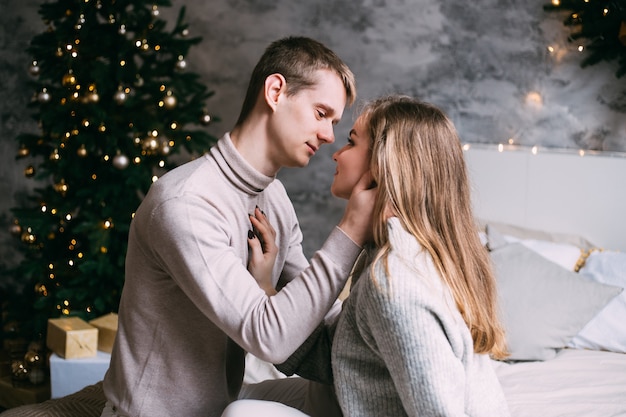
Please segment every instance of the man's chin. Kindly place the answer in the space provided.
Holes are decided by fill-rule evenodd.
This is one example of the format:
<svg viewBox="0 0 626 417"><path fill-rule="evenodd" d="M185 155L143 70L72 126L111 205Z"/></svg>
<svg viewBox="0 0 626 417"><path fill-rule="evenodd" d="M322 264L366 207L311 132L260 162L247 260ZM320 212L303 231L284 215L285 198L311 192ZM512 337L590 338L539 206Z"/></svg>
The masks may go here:
<svg viewBox="0 0 626 417"><path fill-rule="evenodd" d="M301 160L294 163L290 168L303 168L309 165L310 161L310 158L306 158L308 159Z"/></svg>

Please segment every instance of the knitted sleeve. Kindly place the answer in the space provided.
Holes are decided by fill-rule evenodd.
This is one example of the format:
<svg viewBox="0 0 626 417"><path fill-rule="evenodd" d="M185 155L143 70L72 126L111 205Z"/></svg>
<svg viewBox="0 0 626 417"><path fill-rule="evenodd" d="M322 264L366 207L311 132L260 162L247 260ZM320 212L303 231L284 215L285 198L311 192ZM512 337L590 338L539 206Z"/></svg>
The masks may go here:
<svg viewBox="0 0 626 417"><path fill-rule="evenodd" d="M274 366L281 372L289 376L296 374L304 378L327 385L333 385L333 378L331 362L331 357L332 339L336 324L328 325L322 322L315 330L307 340L284 362Z"/></svg>

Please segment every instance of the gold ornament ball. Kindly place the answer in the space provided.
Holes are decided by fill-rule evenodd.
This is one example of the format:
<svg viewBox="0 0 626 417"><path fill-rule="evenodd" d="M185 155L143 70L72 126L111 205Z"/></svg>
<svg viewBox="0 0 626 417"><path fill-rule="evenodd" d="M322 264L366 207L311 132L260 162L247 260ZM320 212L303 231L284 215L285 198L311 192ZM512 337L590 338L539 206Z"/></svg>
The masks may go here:
<svg viewBox="0 0 626 417"><path fill-rule="evenodd" d="M99 100L99 96L97 92L89 92L85 94L82 99L82 102L87 104L90 103L97 103Z"/></svg>
<svg viewBox="0 0 626 417"><path fill-rule="evenodd" d="M84 145L81 145L77 151L77 155L80 157L84 157L83 158L87 156L87 150Z"/></svg>
<svg viewBox="0 0 626 417"><path fill-rule="evenodd" d="M36 351L27 351L24 357L24 361L27 366L32 368L32 367L41 365L42 362L41 357Z"/></svg>
<svg viewBox="0 0 626 417"><path fill-rule="evenodd" d="M36 236L29 232L24 232L21 237L21 239L24 243L33 244L36 242Z"/></svg>
<svg viewBox="0 0 626 417"><path fill-rule="evenodd" d="M35 285L35 292L41 296L45 296L44 297L48 295L47 286L46 288L45 284L39 283Z"/></svg>
<svg viewBox="0 0 626 417"><path fill-rule="evenodd" d="M25 146L21 146L18 150L18 154L17 152L18 157L25 157L29 155L30 154L30 150Z"/></svg>
<svg viewBox="0 0 626 417"><path fill-rule="evenodd" d="M19 360L12 360L11 365L12 375L14 379L20 381L24 381L28 378L28 374L29 372L23 361Z"/></svg>
<svg viewBox="0 0 626 417"><path fill-rule="evenodd" d="M65 196L68 190L68 187L64 180L62 180L58 183L54 184L54 186L53 186L56 191L63 196Z"/></svg>
<svg viewBox="0 0 626 417"><path fill-rule="evenodd" d="M153 151L159 148L159 141L154 137L146 137L142 142L142 148L146 150L151 150Z"/></svg>
<svg viewBox="0 0 626 417"><path fill-rule="evenodd" d="M69 72L63 76L62 80L62 84L67 87L68 86L73 86L75 85L77 81L75 76L71 71Z"/></svg>

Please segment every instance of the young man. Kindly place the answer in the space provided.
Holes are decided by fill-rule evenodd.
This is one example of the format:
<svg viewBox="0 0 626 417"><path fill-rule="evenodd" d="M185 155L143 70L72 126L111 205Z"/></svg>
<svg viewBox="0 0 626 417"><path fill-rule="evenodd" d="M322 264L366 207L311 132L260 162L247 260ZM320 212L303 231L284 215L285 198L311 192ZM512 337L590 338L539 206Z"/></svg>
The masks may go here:
<svg viewBox="0 0 626 417"><path fill-rule="evenodd" d="M351 268L369 234L374 193L362 186L351 198L341 221L309 263L302 252L302 236L294 209L283 186L274 178L281 167L304 167L322 144L334 142L333 126L340 120L345 106L355 101L354 75L333 52L318 42L308 38L292 37L276 41L269 46L254 69L239 119L231 132L225 134L206 155L172 170L155 183L137 211L130 230L125 282L120 304L118 331L109 369L104 379L104 390L107 400L102 416L219 416L228 403L237 397L242 382L245 350L270 363L281 363L299 346L323 319L340 292ZM281 290L271 298L267 296L247 270L248 238L252 232L251 215L266 218L275 228L277 252L272 283Z"/></svg>

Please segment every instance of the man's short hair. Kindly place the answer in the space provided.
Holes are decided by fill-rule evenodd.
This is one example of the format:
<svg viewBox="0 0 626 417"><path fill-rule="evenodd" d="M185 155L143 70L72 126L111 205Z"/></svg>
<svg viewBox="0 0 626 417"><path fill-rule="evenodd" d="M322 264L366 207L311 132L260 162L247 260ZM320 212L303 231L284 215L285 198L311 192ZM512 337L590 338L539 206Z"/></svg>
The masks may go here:
<svg viewBox="0 0 626 417"><path fill-rule="evenodd" d="M317 70L328 69L335 72L341 79L344 85L348 105L352 105L356 98L356 87L354 75L347 65L330 49L318 41L307 37L293 36L276 40L268 46L253 70L241 111L236 125L242 124L250 114L255 105L259 94L263 89L266 78L273 74L280 73L287 81L287 94L291 96L304 89L312 87L315 83L314 74Z"/></svg>

